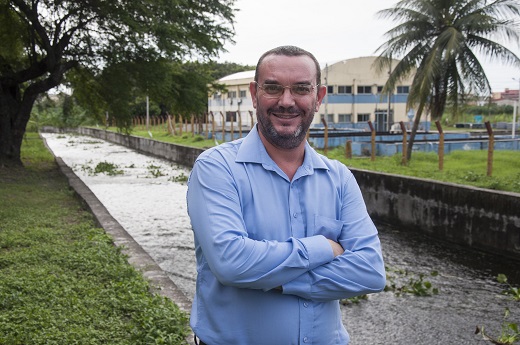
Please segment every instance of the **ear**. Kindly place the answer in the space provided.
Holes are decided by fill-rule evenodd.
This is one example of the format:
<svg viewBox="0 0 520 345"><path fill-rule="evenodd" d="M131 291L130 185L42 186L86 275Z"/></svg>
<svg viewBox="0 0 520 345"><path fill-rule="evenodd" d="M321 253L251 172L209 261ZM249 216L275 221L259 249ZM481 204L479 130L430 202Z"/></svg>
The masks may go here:
<svg viewBox="0 0 520 345"><path fill-rule="evenodd" d="M322 85L320 85L317 92L317 99L315 112L318 112L324 98L326 94L327 89L326 86Z"/></svg>
<svg viewBox="0 0 520 345"><path fill-rule="evenodd" d="M257 89L258 91L257 84L254 82L250 82L249 88L252 99L253 106L256 110L257 106Z"/></svg>

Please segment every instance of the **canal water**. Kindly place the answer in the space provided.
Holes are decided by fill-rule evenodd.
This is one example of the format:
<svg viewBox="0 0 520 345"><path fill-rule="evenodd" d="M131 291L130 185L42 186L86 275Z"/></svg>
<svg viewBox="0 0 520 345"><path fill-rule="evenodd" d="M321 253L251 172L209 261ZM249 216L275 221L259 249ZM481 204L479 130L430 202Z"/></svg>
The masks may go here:
<svg viewBox="0 0 520 345"><path fill-rule="evenodd" d="M430 238L415 232L405 232L386 224L378 224L388 276L388 286L395 286L390 290L361 299L344 301L342 306L343 320L351 336L351 345L394 344L491 344L475 333L476 326L484 326L489 335L499 336L504 322L520 324L520 304L501 292L508 287L497 282L496 278L499 273L505 274L516 287L520 284L519 263L508 259L474 251ZM89 137L59 134L42 134L53 153L62 158L89 187L113 216L151 256L187 296L191 301L195 288L195 263L193 239L185 204L186 180L189 170L174 163L140 154L127 148ZM109 163L122 173L111 176L94 171L99 163ZM432 293L423 297L409 291L415 286L415 293ZM507 307L511 313L504 321L504 313ZM439 290L437 294L432 294L433 289Z"/></svg>

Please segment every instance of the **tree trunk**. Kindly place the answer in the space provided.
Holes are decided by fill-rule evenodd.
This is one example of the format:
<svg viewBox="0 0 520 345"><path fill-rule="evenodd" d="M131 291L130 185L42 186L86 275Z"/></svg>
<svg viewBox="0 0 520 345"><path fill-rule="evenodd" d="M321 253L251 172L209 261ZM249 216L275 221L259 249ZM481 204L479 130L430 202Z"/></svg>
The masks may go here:
<svg viewBox="0 0 520 345"><path fill-rule="evenodd" d="M48 74L45 79L35 80L27 86L27 80L22 78L23 72L16 77L17 73L5 73L5 75L0 75L0 166L15 165L22 165L21 158L21 147L27 124L29 121L33 105L39 95L59 85L65 72L77 66L78 62L73 60L59 63L42 63L35 65L32 71L36 76L42 76ZM11 72L8 68L4 70Z"/></svg>
<svg viewBox="0 0 520 345"><path fill-rule="evenodd" d="M21 147L26 127L29 120L32 107L37 96L26 92L22 98L20 89L18 85L11 85L1 84L0 89L0 166L22 165L21 156Z"/></svg>
<svg viewBox="0 0 520 345"><path fill-rule="evenodd" d="M415 138L420 122L423 110L426 103L422 102L419 104L419 108L416 114L412 128L409 139L407 149L406 156L406 160L408 163L411 159L412 155L412 151L415 140Z"/></svg>

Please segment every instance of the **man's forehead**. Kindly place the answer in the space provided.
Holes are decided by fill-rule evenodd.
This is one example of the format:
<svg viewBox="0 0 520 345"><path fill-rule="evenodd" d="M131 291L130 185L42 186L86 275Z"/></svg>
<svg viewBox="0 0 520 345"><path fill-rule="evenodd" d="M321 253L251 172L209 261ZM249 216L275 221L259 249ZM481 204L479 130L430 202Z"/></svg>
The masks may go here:
<svg viewBox="0 0 520 345"><path fill-rule="evenodd" d="M292 56L278 55L273 54L265 57L262 61L259 67L259 79L276 79L276 77L283 77L294 76L295 78L306 79L310 81L314 80L316 77L316 67L313 60L309 57L305 55Z"/></svg>

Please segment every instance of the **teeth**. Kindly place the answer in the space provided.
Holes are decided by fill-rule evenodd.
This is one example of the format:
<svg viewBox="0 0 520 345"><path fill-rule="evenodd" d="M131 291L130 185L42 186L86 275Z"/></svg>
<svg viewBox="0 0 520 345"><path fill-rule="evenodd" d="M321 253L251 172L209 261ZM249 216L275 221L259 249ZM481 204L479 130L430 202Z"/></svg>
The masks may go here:
<svg viewBox="0 0 520 345"><path fill-rule="evenodd" d="M287 119L293 118L298 116L298 114L272 114L275 116L280 118Z"/></svg>

